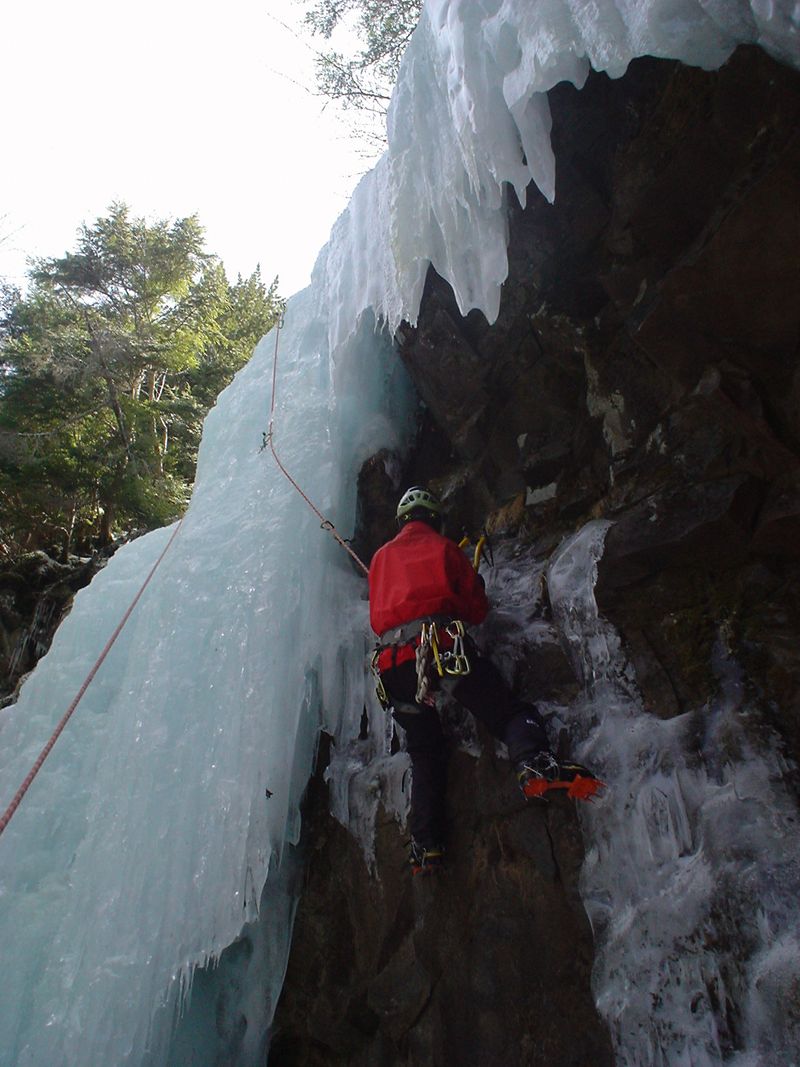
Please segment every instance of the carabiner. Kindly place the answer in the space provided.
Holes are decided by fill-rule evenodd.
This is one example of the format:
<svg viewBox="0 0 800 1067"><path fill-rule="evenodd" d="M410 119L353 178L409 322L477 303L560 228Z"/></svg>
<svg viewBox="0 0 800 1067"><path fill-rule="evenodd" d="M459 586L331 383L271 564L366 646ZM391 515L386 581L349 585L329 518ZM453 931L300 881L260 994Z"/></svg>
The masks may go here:
<svg viewBox="0 0 800 1067"><path fill-rule="evenodd" d="M377 647L373 653L370 668L373 674L375 681L376 694L383 709L386 710L390 707L391 703L379 672L377 664L381 649Z"/></svg>
<svg viewBox="0 0 800 1067"><path fill-rule="evenodd" d="M469 674L471 669L464 645L465 629L462 620L453 620L446 628L446 632L453 642L453 649L446 654L447 662L445 668L447 674L454 676L463 676Z"/></svg>
<svg viewBox="0 0 800 1067"><path fill-rule="evenodd" d="M442 663L442 659L440 654L437 627L435 622L431 621L430 623L423 623L420 636L420 647L428 645L431 649L439 676L443 677L445 672Z"/></svg>

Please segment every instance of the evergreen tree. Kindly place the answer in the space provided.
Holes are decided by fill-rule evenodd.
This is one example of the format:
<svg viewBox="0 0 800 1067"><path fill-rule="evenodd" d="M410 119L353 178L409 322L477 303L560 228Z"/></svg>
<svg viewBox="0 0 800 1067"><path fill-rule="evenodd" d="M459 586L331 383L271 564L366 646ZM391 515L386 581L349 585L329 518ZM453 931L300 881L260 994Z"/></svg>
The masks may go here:
<svg viewBox="0 0 800 1067"><path fill-rule="evenodd" d="M363 46L352 56L331 48L318 54L316 63L317 85L321 94L359 112L372 122L360 131L369 140L385 140L385 114L403 53L418 22L422 0L313 0L303 19L313 34L330 41L338 27L346 23L351 24Z"/></svg>
<svg viewBox="0 0 800 1067"><path fill-rule="evenodd" d="M230 286L220 262L204 250L203 230L196 217L150 223L132 218L125 204L115 204L107 216L80 230L76 252L35 263L27 296L6 290L0 334L2 373L0 391L0 536L8 551L59 543L65 551L108 542L118 528L151 528L171 520L185 509L193 478L202 417L282 310L276 280L267 290L258 271Z"/></svg>

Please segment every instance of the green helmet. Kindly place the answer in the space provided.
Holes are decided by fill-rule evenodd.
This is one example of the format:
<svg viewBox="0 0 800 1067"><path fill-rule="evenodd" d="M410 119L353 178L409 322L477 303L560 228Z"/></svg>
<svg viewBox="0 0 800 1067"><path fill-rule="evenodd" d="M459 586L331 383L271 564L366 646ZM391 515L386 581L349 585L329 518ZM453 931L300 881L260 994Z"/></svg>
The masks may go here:
<svg viewBox="0 0 800 1067"><path fill-rule="evenodd" d="M398 522L403 523L409 520L415 511L422 509L428 512L433 516L441 520L442 514L442 506L435 496L423 487L416 486L408 489L403 495L398 504L396 515Z"/></svg>

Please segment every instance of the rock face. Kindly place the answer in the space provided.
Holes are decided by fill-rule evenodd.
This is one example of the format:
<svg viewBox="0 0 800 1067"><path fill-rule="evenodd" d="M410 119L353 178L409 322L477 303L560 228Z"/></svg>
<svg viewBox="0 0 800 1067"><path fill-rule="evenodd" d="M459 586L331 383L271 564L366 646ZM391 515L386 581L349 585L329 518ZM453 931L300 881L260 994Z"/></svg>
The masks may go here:
<svg viewBox="0 0 800 1067"><path fill-rule="evenodd" d="M20 684L48 649L58 626L68 612L75 593L88 584L109 558L109 552L86 559L72 558L68 563L60 563L41 551L28 554L0 570L0 707L14 701Z"/></svg>
<svg viewBox="0 0 800 1067"><path fill-rule="evenodd" d="M441 876L412 878L408 872L404 839L391 819L378 826L377 875L370 876L357 843L327 815L323 788L310 809L310 865L269 1062L280 1067L336 1065L387 1067L404 1064L557 1064L569 1067L612 1064L611 1048L588 991L592 946L587 920L573 887L582 855L575 813L566 803L526 807L504 761L493 757L489 752L480 761L460 752L451 760L449 862Z"/></svg>
<svg viewBox="0 0 800 1067"><path fill-rule="evenodd" d="M461 318L448 286L431 271L417 328L404 328L399 349L426 407L417 450L402 480L429 483L447 497L453 532L489 527L497 536L531 545L542 558L568 533L598 515L612 520L599 570L597 602L619 630L648 707L661 717L702 710L715 690L710 651L720 646L743 667L757 715L748 728L777 731L794 762L800 753L800 249L800 77L756 49L742 49L718 72L708 73L661 61L639 59L618 82L594 74L580 93L565 84L550 92L558 178L555 206L531 191L526 209L510 203L510 272L498 321L490 327L478 312ZM526 1067L612 1062L610 1045L590 993L591 939L575 889L581 846L575 815L568 807L525 808L490 742L479 757L454 756L449 800L452 830L448 870L435 882L413 885L404 868L401 830L389 820L379 828L376 872L369 873L357 846L326 814L324 786L317 782L307 821L312 858L269 1065L511 1064ZM362 547L368 551L388 535L390 480L378 459L362 473ZM516 682L530 698L566 699L573 680L556 653L537 670L519 663Z"/></svg>

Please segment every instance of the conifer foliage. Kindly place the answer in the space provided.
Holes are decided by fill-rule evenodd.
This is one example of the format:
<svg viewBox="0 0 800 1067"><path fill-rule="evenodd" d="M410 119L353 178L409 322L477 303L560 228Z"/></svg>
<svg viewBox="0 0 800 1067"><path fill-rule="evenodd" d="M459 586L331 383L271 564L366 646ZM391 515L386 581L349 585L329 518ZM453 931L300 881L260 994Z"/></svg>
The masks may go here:
<svg viewBox="0 0 800 1067"><path fill-rule="evenodd" d="M307 7L304 20L311 33L330 41L339 27L346 27L352 31L361 45L355 50L341 51L331 47L317 54L316 67L317 86L320 94L362 114L368 121L357 129L358 134L368 140L385 140L383 121L402 57L412 33L418 23L422 0L305 0ZM369 123L370 117L376 121L375 126Z"/></svg>
<svg viewBox="0 0 800 1067"><path fill-rule="evenodd" d="M7 557L33 547L79 552L109 542L116 533L133 528L149 529L174 519L184 510L191 489L203 417L283 309L275 281L267 288L258 271L229 285L220 261L205 251L203 230L196 217L151 222L133 217L125 204L114 204L106 216L79 231L76 251L34 263L27 295L6 288L0 296L0 544Z"/></svg>

